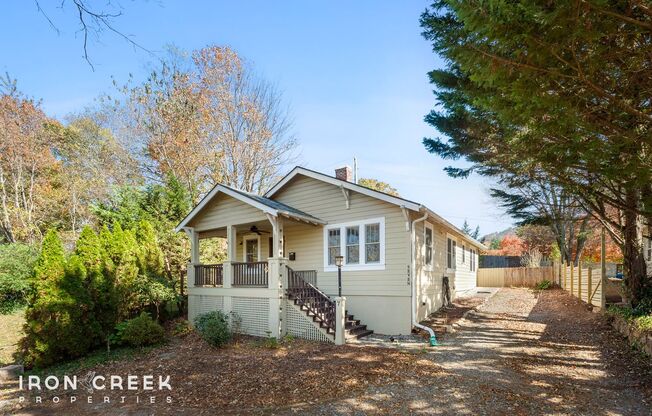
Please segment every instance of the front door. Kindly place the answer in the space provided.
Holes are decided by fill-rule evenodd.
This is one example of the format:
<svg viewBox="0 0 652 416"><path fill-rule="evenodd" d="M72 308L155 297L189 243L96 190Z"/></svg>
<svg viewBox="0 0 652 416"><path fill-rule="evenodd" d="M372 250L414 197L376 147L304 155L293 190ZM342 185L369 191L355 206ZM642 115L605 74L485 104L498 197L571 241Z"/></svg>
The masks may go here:
<svg viewBox="0 0 652 416"><path fill-rule="evenodd" d="M258 262L258 253L259 251L258 246L259 242L258 239L245 239L245 262L249 263Z"/></svg>

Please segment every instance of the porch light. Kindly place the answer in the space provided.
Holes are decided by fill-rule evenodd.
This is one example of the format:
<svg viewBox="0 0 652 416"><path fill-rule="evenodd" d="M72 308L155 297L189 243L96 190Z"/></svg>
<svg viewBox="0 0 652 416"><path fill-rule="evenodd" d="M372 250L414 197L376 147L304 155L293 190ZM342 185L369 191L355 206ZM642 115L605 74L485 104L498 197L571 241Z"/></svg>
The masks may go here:
<svg viewBox="0 0 652 416"><path fill-rule="evenodd" d="M341 270L342 266L344 257L340 255L335 257L335 263L338 269L338 297L342 297L342 289Z"/></svg>

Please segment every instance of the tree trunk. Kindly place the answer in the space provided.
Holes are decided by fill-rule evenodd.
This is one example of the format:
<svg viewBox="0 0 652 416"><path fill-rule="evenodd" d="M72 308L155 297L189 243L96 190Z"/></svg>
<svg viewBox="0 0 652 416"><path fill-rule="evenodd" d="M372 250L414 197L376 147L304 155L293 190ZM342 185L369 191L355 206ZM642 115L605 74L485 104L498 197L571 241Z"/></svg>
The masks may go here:
<svg viewBox="0 0 652 416"><path fill-rule="evenodd" d="M627 204L632 207L624 212L624 248L623 252L624 258L625 283L632 306L636 307L646 294L647 288L649 284L643 250L643 224L642 217L637 213L637 209L640 203L640 198L637 190L629 190L626 192Z"/></svg>

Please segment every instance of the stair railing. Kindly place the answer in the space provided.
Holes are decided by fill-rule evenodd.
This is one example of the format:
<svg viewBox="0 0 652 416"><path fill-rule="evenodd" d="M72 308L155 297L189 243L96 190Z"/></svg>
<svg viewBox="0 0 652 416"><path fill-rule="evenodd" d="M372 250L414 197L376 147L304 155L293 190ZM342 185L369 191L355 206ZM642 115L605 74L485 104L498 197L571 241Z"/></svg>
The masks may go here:
<svg viewBox="0 0 652 416"><path fill-rule="evenodd" d="M304 279L305 272L294 271L290 266L286 266L287 270L288 280L287 294L294 299L295 299L298 305L304 307L311 314L317 318L323 326L335 333L336 327L336 303L315 286Z"/></svg>

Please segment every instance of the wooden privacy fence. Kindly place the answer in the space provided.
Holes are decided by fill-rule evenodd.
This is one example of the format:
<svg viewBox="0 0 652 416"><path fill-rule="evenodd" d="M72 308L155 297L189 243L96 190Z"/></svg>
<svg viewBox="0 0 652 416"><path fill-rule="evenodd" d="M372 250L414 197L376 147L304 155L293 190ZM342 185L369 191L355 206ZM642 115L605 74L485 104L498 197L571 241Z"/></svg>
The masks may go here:
<svg viewBox="0 0 652 416"><path fill-rule="evenodd" d="M546 267L530 268L525 267L513 268L480 268L477 272L477 287L509 287L513 286L524 287L533 287L545 280L555 282L555 271L553 266Z"/></svg>
<svg viewBox="0 0 652 416"><path fill-rule="evenodd" d="M603 281L601 273L601 268L594 268L583 265L580 262L579 266L569 265L557 265L558 271L558 282L561 287L572 295L587 303L591 304L595 306L602 307L602 291Z"/></svg>

